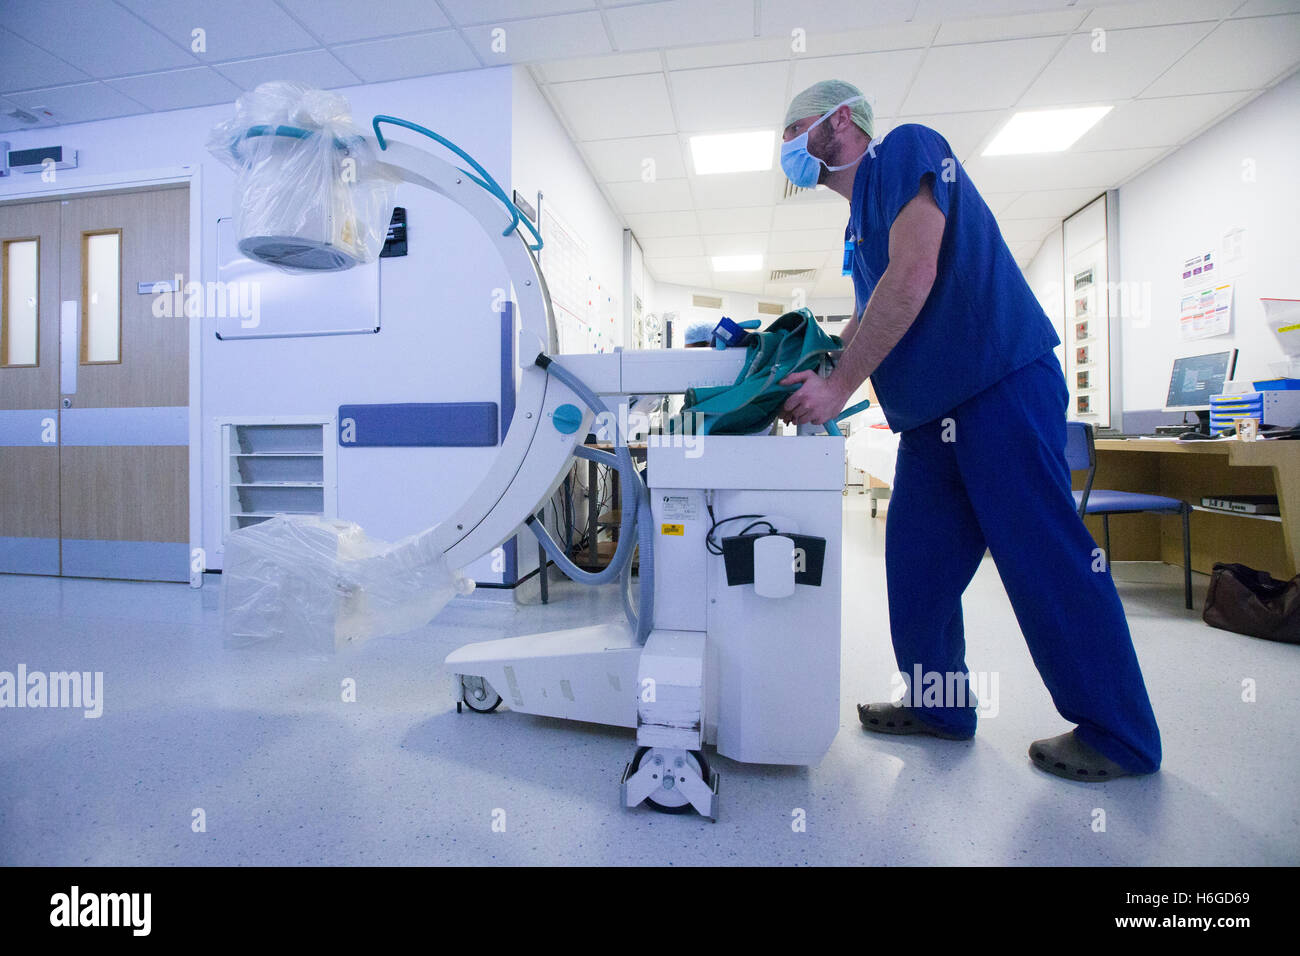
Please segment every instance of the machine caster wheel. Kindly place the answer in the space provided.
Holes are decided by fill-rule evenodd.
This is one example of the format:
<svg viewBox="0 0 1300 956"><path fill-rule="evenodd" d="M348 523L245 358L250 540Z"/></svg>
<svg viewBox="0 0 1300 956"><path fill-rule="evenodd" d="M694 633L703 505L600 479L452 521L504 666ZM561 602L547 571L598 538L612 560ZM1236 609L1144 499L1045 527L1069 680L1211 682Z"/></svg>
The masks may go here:
<svg viewBox="0 0 1300 956"><path fill-rule="evenodd" d="M645 802L654 810L667 814L683 814L693 812L694 809L688 799L677 788L658 788L647 797ZM711 773L707 760L701 751L686 751L683 759L693 764L691 768L705 781L710 781ZM652 750L657 748L639 747L630 766L629 776L636 773L640 766L644 757ZM671 771L671 767L665 767L666 771Z"/></svg>
<svg viewBox="0 0 1300 956"><path fill-rule="evenodd" d="M462 701L472 711L478 713L490 713L496 710L502 702L502 698L484 678L467 675L461 675L460 680L462 698L458 703L458 713Z"/></svg>

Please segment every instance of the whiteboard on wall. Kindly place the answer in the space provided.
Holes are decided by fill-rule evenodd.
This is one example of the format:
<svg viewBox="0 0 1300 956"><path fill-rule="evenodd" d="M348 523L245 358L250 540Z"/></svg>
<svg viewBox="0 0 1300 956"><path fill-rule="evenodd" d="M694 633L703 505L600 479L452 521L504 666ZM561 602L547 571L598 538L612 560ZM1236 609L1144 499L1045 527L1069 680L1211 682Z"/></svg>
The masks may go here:
<svg viewBox="0 0 1300 956"><path fill-rule="evenodd" d="M204 317L214 317L218 339L274 338L377 333L380 329L380 259L339 272L310 275L288 274L268 265L248 259L238 251L233 220L228 217L217 220L218 290L205 289Z"/></svg>

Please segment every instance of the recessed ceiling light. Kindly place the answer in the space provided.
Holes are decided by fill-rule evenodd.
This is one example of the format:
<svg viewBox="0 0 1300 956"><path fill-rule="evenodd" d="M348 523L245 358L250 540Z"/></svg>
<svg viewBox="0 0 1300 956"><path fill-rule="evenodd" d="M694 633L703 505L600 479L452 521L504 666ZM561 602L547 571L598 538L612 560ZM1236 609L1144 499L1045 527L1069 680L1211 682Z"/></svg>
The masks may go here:
<svg viewBox="0 0 1300 956"><path fill-rule="evenodd" d="M768 170L772 168L775 142L775 131L697 135L689 138L695 173L699 175Z"/></svg>
<svg viewBox="0 0 1300 956"><path fill-rule="evenodd" d="M714 272L731 272L760 271L762 267L762 254L744 254L740 255L712 256L712 267Z"/></svg>
<svg viewBox="0 0 1300 956"><path fill-rule="evenodd" d="M1111 106L1017 112L999 132L981 155L990 156L1064 151L1073 144L1111 110Z"/></svg>

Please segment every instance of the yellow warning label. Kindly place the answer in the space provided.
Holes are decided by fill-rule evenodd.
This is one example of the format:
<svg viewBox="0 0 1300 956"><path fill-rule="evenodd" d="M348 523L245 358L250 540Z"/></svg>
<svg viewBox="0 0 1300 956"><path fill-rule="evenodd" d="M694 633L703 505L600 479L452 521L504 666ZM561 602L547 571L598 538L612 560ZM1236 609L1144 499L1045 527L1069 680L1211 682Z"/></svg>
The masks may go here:
<svg viewBox="0 0 1300 956"><path fill-rule="evenodd" d="M661 535L684 536L684 525L680 524L662 524L661 529Z"/></svg>

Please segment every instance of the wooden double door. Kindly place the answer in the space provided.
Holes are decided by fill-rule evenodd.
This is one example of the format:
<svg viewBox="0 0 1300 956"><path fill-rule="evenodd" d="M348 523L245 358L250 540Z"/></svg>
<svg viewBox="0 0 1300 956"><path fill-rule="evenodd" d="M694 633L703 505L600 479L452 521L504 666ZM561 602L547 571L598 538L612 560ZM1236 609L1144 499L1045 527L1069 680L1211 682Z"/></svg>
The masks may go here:
<svg viewBox="0 0 1300 956"><path fill-rule="evenodd" d="M178 283L183 292L189 245L189 187L183 186L0 204L0 572L175 581L189 580L188 322L182 311L158 298Z"/></svg>

